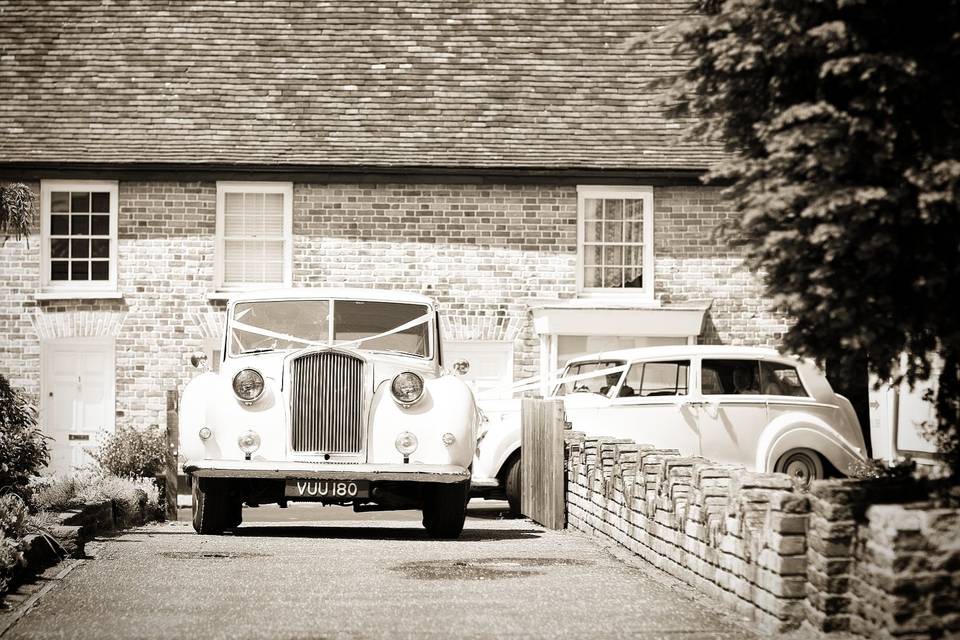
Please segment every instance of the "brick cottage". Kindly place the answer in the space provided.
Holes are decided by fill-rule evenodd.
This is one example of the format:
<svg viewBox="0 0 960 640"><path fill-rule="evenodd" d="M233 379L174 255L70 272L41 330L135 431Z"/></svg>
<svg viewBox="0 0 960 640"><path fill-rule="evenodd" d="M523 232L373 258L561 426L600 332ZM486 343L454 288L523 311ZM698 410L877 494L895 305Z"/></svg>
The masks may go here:
<svg viewBox="0 0 960 640"><path fill-rule="evenodd" d="M776 346L787 323L769 312L756 279L712 230L733 213L716 188L701 186L700 176L722 151L682 140L683 123L666 118L649 84L682 69L665 41L630 50L631 39L663 27L689 10L688 1L326 2L266 3L77 2L0 0L0 182L26 181L40 197L36 229L27 240L8 239L0 249L0 371L39 400L42 427L56 439L54 469L86 461L82 448L117 425L163 424L166 390L180 387L195 373L188 358L196 350L218 353L225 301L233 291L270 286L386 287L427 293L440 302L448 357L467 356L479 384L505 384L555 368L573 355L609 348L691 342Z"/></svg>

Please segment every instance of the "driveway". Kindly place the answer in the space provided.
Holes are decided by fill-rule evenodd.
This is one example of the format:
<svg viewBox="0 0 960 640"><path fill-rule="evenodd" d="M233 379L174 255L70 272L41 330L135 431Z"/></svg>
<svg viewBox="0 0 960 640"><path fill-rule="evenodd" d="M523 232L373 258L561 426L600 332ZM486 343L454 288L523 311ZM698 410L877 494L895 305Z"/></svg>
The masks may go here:
<svg viewBox="0 0 960 640"><path fill-rule="evenodd" d="M343 509L304 507L297 511L262 508L245 514L245 524L232 536L197 536L186 522L156 524L90 544L90 558L83 560L2 636L4 640L27 638L369 638L530 637L755 638L744 622L682 584L639 561L626 563L591 539L576 533L548 531L526 519L504 519L499 506L474 500L463 536L455 541L428 540L414 513L363 517ZM278 521L295 515L300 521Z"/></svg>

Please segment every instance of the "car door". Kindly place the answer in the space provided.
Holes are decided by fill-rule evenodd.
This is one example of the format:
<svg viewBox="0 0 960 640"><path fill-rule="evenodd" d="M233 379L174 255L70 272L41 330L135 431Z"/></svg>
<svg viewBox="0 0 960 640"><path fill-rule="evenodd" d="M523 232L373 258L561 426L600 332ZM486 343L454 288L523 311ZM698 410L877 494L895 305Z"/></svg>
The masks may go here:
<svg viewBox="0 0 960 640"><path fill-rule="evenodd" d="M632 439L639 444L650 444L660 448L676 448L683 455L698 455L701 449L700 431L689 402L691 383L691 371L690 360L681 358L636 362L631 364L624 379L613 389L607 405L596 409L594 432L615 437Z"/></svg>
<svg viewBox="0 0 960 640"><path fill-rule="evenodd" d="M700 361L699 374L699 398L692 407L701 431L703 456L717 462L742 464L753 470L755 465L756 448L760 434L769 421L766 396L761 391L761 372L759 360L747 358L704 358Z"/></svg>

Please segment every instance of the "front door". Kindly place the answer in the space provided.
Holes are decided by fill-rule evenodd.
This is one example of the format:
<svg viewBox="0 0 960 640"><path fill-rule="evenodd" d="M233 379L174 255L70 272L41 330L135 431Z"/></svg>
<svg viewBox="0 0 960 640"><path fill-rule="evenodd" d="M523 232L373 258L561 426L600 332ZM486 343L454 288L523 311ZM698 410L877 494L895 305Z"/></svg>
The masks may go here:
<svg viewBox="0 0 960 640"><path fill-rule="evenodd" d="M97 447L98 434L114 432L114 338L72 338L47 341L42 345L41 408L40 421L44 434L51 437L49 471L65 473L76 467L93 461L85 450Z"/></svg>

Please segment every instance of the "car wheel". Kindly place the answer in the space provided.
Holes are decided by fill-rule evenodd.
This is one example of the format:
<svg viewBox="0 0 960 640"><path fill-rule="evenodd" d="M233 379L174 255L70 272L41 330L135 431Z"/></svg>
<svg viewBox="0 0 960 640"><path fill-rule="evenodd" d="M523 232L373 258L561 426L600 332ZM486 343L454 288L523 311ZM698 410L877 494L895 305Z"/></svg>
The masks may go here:
<svg viewBox="0 0 960 640"><path fill-rule="evenodd" d="M785 473L791 477L802 488L806 488L814 480L825 478L823 461L819 454L811 450L805 449L795 449L788 452L782 456L775 467L775 471Z"/></svg>
<svg viewBox="0 0 960 640"><path fill-rule="evenodd" d="M231 503L227 498L224 491L219 490L217 483L197 478L192 483L192 494L193 498L192 513L192 524L196 532L200 534L220 534L227 528L237 525L231 525Z"/></svg>
<svg viewBox="0 0 960 640"><path fill-rule="evenodd" d="M521 516L521 465L520 456L515 456L508 464L504 477L504 487L506 496L509 506L509 512L511 516Z"/></svg>
<svg viewBox="0 0 960 640"><path fill-rule="evenodd" d="M462 531L465 520L470 482L463 483L449 484L437 484L427 488L423 508L423 525L430 537L445 539L456 539Z"/></svg>

